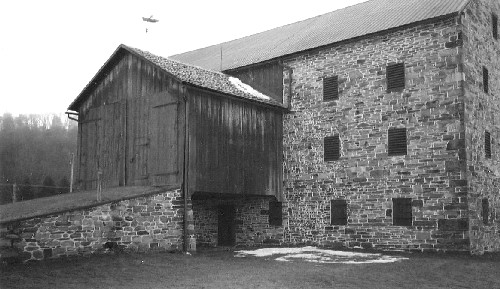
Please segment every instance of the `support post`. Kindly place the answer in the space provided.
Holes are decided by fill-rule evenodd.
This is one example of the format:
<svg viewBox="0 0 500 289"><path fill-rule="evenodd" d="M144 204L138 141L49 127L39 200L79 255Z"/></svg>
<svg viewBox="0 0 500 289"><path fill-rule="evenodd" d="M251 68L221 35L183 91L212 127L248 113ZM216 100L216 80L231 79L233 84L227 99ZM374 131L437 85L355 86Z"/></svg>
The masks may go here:
<svg viewBox="0 0 500 289"><path fill-rule="evenodd" d="M17 201L17 185L15 182L12 187L13 188L12 191L12 203L16 203Z"/></svg>

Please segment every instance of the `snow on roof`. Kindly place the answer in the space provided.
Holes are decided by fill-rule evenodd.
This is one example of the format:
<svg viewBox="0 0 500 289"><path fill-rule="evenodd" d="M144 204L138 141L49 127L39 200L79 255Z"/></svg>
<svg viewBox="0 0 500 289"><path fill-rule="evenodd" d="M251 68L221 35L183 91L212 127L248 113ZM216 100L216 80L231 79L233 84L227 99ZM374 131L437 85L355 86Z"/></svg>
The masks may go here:
<svg viewBox="0 0 500 289"><path fill-rule="evenodd" d="M70 105L68 109L77 111L78 107L106 74L107 70L114 65L112 60L117 57L119 53L125 51L150 62L179 80L188 84L218 92L234 96L241 99L245 99L278 107L285 108L284 105L272 98L257 91L250 86L243 83L238 79L220 72L188 64L175 60L158 56L149 52L121 44L84 89Z"/></svg>
<svg viewBox="0 0 500 289"><path fill-rule="evenodd" d="M270 97L259 92L250 86L242 82L237 78L233 77L229 77L229 80L231 84L232 84L238 89L244 92L245 93L247 93L256 97L262 99L270 100Z"/></svg>

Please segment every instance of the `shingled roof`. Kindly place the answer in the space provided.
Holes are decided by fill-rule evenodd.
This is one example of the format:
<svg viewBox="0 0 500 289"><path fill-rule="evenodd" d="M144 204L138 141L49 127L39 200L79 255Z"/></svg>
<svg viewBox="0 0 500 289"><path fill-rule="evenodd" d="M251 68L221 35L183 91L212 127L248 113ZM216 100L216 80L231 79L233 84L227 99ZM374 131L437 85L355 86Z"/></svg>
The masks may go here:
<svg viewBox="0 0 500 289"><path fill-rule="evenodd" d="M196 50L172 56L170 58L214 70L228 70L253 64L338 42L395 28L422 21L455 14L461 11L470 0L372 0L366 2L291 24L246 37ZM223 59L221 64L221 49Z"/></svg>
<svg viewBox="0 0 500 289"><path fill-rule="evenodd" d="M155 55L149 52L121 44L115 51L109 59L78 96L70 105L67 109L76 111L80 105L98 83L100 79L104 77L112 64L119 54L126 52L131 53L150 62L179 80L184 83L198 87L234 96L240 98L280 107L283 108L283 105L270 97L263 94L244 84L238 79L217 71L207 69L192 65L190 65L174 60Z"/></svg>

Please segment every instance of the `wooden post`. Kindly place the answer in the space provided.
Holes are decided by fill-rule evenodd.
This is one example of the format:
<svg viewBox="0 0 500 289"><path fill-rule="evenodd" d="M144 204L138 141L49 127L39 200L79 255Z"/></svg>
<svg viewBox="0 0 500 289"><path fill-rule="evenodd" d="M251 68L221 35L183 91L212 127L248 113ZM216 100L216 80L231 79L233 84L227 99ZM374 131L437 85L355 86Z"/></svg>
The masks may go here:
<svg viewBox="0 0 500 289"><path fill-rule="evenodd" d="M102 183L101 185L102 179L101 180L102 171L99 169L98 168L97 175L97 201L101 201L102 199Z"/></svg>
<svg viewBox="0 0 500 289"><path fill-rule="evenodd" d="M71 167L70 176L70 193L74 192L73 191L73 186L74 164L74 153L71 153L71 158L70 163Z"/></svg>
<svg viewBox="0 0 500 289"><path fill-rule="evenodd" d="M17 201L17 185L15 182L12 187L13 188L12 191L12 203L18 202Z"/></svg>

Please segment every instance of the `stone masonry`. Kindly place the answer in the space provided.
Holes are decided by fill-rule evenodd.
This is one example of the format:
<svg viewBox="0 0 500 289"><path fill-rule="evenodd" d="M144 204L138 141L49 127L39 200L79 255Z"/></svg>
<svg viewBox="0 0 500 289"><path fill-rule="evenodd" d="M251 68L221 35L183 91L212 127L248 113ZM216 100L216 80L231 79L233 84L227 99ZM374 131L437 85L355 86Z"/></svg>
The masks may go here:
<svg viewBox="0 0 500 289"><path fill-rule="evenodd" d="M269 225L269 204L271 197L246 197L227 199L192 200L193 208L195 229L197 245L203 247L214 247L218 245L218 208L222 205L233 205L235 208L235 224L236 246L246 247L268 245L276 245L282 243L284 230L282 226L275 226ZM286 223L285 217L282 224Z"/></svg>
<svg viewBox="0 0 500 289"><path fill-rule="evenodd" d="M464 93L464 75L461 63L462 39L460 17L451 17L350 41L311 51L287 59L284 64L293 70L292 80L291 111L284 120L284 156L285 200L288 210L289 229L282 242L295 244L308 243L327 246L343 246L351 248L395 249L426 251L448 250L465 251L469 249L467 182L465 160ZM412 226L394 226L392 218L392 198L412 198ZM407 156L388 156L388 128L407 128ZM386 68L388 64L402 62L405 66L405 89L398 92L386 92ZM348 225L330 225L330 200L345 199L348 204ZM323 138L337 134L341 137L341 155L338 161L324 162ZM336 75L339 77L339 100L323 102L322 79ZM290 77L287 71L284 77Z"/></svg>
<svg viewBox="0 0 500 289"><path fill-rule="evenodd" d="M465 136L467 156L467 179L469 187L468 195L469 217L469 232L471 251L475 253L480 253L490 251L500 251L500 144L498 140L500 132L500 39L494 39L492 32L492 14L500 16L500 1L473 0L464 11L462 27L463 35L463 62L466 81L464 89L465 95L465 123L466 131ZM491 133L491 158L487 158L485 154L485 130ZM483 75L483 67L487 69L489 77L487 94L484 90ZM483 212L483 200L487 200L489 207L487 211ZM483 219L483 213L487 214L487 224Z"/></svg>
<svg viewBox="0 0 500 289"><path fill-rule="evenodd" d="M86 209L71 211L59 214L3 224L1 226L1 236L3 246L12 246L22 261L35 260L65 256L84 255L119 250L143 251L150 250L182 250L183 238L183 201L180 189L161 193L102 205Z"/></svg>

